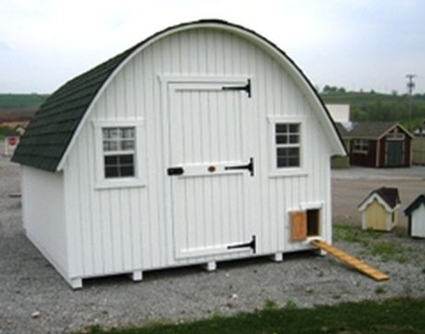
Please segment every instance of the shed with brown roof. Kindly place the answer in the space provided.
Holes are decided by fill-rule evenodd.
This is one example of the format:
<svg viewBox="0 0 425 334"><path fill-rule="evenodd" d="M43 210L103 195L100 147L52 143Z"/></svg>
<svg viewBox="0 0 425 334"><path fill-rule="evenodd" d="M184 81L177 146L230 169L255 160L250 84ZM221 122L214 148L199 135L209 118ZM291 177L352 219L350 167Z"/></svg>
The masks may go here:
<svg viewBox="0 0 425 334"><path fill-rule="evenodd" d="M340 134L343 139L350 157L350 164L355 165L369 167L410 167L412 163L412 156L411 151L413 135L400 124L395 122L362 122L360 123L351 123L347 126L346 124L338 124L337 128Z"/></svg>

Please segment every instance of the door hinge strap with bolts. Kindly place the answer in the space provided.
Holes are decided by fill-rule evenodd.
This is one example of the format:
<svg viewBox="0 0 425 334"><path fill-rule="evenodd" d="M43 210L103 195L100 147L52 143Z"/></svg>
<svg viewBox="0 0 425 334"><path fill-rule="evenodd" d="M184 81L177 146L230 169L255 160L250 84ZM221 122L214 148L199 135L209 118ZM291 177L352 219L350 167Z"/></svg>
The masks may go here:
<svg viewBox="0 0 425 334"><path fill-rule="evenodd" d="M251 79L248 79L248 81L246 85L242 86L224 86L223 85L222 90L227 91L236 91L240 90L241 91L245 91L248 95L249 98L251 98Z"/></svg>
<svg viewBox="0 0 425 334"><path fill-rule="evenodd" d="M245 165L227 166L226 165L225 170L236 170L245 169L249 171L251 176L254 176L254 164L252 156L249 163Z"/></svg>
<svg viewBox="0 0 425 334"><path fill-rule="evenodd" d="M246 248L250 248L252 249L254 254L256 253L256 236L254 235L253 234L252 239L250 242L240 244L232 245L228 246L227 249L231 249Z"/></svg>

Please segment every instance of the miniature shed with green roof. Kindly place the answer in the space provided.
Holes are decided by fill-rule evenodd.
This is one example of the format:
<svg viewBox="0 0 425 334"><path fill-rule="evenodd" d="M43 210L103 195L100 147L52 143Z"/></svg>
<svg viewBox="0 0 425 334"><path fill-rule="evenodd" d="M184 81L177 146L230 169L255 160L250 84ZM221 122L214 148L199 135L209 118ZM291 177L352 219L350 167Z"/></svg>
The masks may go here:
<svg viewBox="0 0 425 334"><path fill-rule="evenodd" d="M311 84L294 62L274 44L251 30L224 21L203 20L178 25L165 29L106 62L66 83L50 96L34 117L12 159L22 165L23 222L27 235L74 289L81 287L84 278L125 273L131 273L134 280L141 280L143 271L202 263L209 270L214 270L217 261L272 254L279 261L284 253L312 248L306 241L310 236L331 242L330 156L345 154L342 143L324 106ZM292 238L290 232L297 223L308 223L303 237ZM306 221L291 222L292 212L305 212Z"/></svg>

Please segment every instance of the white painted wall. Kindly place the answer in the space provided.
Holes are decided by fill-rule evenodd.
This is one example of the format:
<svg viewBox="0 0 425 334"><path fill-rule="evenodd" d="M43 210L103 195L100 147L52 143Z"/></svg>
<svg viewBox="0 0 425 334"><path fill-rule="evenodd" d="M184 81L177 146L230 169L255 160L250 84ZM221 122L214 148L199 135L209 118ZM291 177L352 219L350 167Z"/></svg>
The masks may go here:
<svg viewBox="0 0 425 334"><path fill-rule="evenodd" d="M326 104L326 106L334 122L345 123L350 121L350 105L348 104Z"/></svg>
<svg viewBox="0 0 425 334"><path fill-rule="evenodd" d="M418 237L425 238L425 207L422 203L419 207L412 212L411 223L411 235L414 237Z"/></svg>
<svg viewBox="0 0 425 334"><path fill-rule="evenodd" d="M259 48L239 37L223 31L199 29L184 32L161 39L133 58L112 81L98 100L78 137L65 165L66 211L69 215L70 275L74 277L85 277L198 263L246 256L246 252L228 255L210 256L176 260L170 209L167 199L170 191L170 177L166 176L166 168L170 167L167 137L169 132L165 125L161 100L162 88L159 78L164 75L214 77L218 76L247 77L252 79L252 98L248 101L252 135L250 153L256 160L256 176L250 180L252 189L250 212L258 242L258 254L294 251L308 248L304 243L290 243L289 211L321 206L323 223L322 236L326 241L331 241L330 146L313 109L295 82L278 63ZM146 185L127 188L109 188L96 189L96 169L95 165L96 149L93 122L123 120L123 119L144 120L144 129L140 134L145 147L139 152L143 157ZM284 119L302 118L304 131L302 142L304 160L302 173L283 173L275 176L269 163L274 152L270 138L270 116Z"/></svg>
<svg viewBox="0 0 425 334"><path fill-rule="evenodd" d="M39 249L43 254L65 278L68 277L68 244L66 236L67 232L64 200L63 173L52 173L29 167L23 165L22 170L22 184L23 222L26 233L28 237Z"/></svg>

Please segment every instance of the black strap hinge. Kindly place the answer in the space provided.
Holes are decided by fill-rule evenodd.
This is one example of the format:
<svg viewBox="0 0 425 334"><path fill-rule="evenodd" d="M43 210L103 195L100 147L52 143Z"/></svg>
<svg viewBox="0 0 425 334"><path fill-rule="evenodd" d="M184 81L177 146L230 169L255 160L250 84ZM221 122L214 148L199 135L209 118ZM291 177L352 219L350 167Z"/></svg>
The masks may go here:
<svg viewBox="0 0 425 334"><path fill-rule="evenodd" d="M236 91L240 90L241 91L245 91L248 95L249 98L251 98L251 79L248 79L247 84L243 86L224 86L223 85L222 90L227 91Z"/></svg>
<svg viewBox="0 0 425 334"><path fill-rule="evenodd" d="M249 163L245 165L227 166L225 166L224 170L236 170L245 169L249 171L251 176L254 176L254 162L252 156Z"/></svg>
<svg viewBox="0 0 425 334"><path fill-rule="evenodd" d="M256 253L256 236L254 235L253 234L252 239L250 242L240 244L232 245L228 246L227 249L231 249L246 248L250 248L252 249L254 254Z"/></svg>

